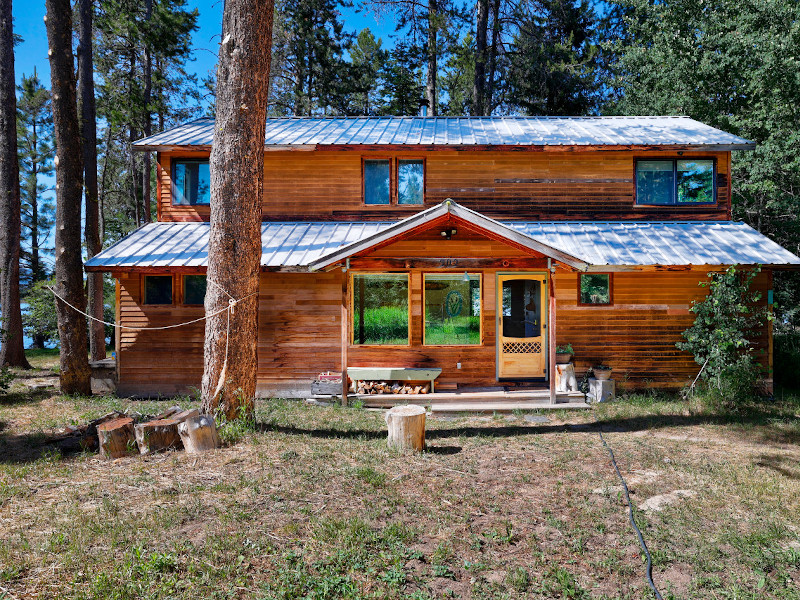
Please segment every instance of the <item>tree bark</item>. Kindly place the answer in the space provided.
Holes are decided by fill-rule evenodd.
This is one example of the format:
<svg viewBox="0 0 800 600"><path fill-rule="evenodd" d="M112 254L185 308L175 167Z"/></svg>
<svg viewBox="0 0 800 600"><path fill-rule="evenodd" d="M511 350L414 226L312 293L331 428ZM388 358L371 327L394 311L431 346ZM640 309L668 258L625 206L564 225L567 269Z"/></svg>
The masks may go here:
<svg viewBox="0 0 800 600"><path fill-rule="evenodd" d="M72 13L70 0L46 0L46 24L51 72L52 105L56 148L56 210L55 263L56 291L69 303L78 308L86 306L83 282L81 252L81 209L83 169L80 144L80 132L77 109L73 51L72 46ZM69 394L78 393L87 395L91 393L87 348L87 325L84 316L58 300L56 305L60 345L60 380L62 392Z"/></svg>
<svg viewBox="0 0 800 600"><path fill-rule="evenodd" d="M16 89L15 85L12 0L0 0L0 195L0 278L0 326L4 331L0 332L0 366L30 367L24 353L23 335L20 302L19 275L19 266L21 227L21 207L17 145L16 112Z"/></svg>
<svg viewBox="0 0 800 600"><path fill-rule="evenodd" d="M150 45L150 36L146 36L144 48L144 79L143 102L143 137L149 137L152 132L152 119L150 107L152 92L152 55ZM148 150L143 156L142 185L144 204L144 222L151 222L151 154ZM145 0L145 20L148 27L152 17L153 0Z"/></svg>
<svg viewBox="0 0 800 600"><path fill-rule="evenodd" d="M260 232L265 130L268 96L273 10L273 0L227 0L224 7L222 35L217 76L216 115L214 139L210 160L211 182L211 204L208 277L205 310L209 314L227 306L230 296L241 301L231 310L209 318L206 323L202 388L202 413L222 412L229 420L253 413L256 382L257 315L261 243Z"/></svg>
<svg viewBox="0 0 800 600"><path fill-rule="evenodd" d="M492 7L492 39L489 51L489 70L484 94L483 107L483 113L487 116L492 114L495 103L494 99L495 81L500 32L500 4L501 0L493 0Z"/></svg>
<svg viewBox="0 0 800 600"><path fill-rule="evenodd" d="M100 235L97 166L97 147L96 106L94 93L92 25L93 11L93 0L79 0L79 41L78 60L79 94L81 121L81 138L84 167L85 221L85 237L88 259L101 252L102 244ZM104 319L103 273L89 273L87 277L88 283L88 313L97 319ZM89 325L89 342L91 359L95 361L104 359L106 355L105 344L105 325L93 320Z"/></svg>
<svg viewBox="0 0 800 600"><path fill-rule="evenodd" d="M428 104L428 114L435 117L438 114L437 105L437 85L438 63L437 35L438 31L438 11L437 0L428 0L428 38L427 43L428 47L426 85L426 97Z"/></svg>
<svg viewBox="0 0 800 600"><path fill-rule="evenodd" d="M473 89L473 115L478 116L483 116L485 109L484 105L485 101L485 73L487 49L487 37L489 6L489 0L477 0L476 9L477 16L476 27L476 46L474 80Z"/></svg>

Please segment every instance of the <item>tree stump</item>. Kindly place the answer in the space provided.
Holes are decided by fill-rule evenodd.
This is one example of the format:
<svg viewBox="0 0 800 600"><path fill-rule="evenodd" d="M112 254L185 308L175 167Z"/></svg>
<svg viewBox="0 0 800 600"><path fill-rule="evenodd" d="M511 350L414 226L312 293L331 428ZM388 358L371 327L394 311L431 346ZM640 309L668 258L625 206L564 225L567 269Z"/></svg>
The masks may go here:
<svg viewBox="0 0 800 600"><path fill-rule="evenodd" d="M189 418L182 422L178 426L178 432L180 436L187 453L198 453L220 447L221 443L213 417L206 415L198 415Z"/></svg>
<svg viewBox="0 0 800 600"><path fill-rule="evenodd" d="M388 446L402 449L410 449L421 452L425 447L425 422L426 412L424 407L413 405L395 406L386 412L385 418L388 428Z"/></svg>
<svg viewBox="0 0 800 600"><path fill-rule="evenodd" d="M100 423L97 427L100 455L106 458L111 459L117 458L128 455L135 451L135 444L133 418L127 417L122 417Z"/></svg>
<svg viewBox="0 0 800 600"><path fill-rule="evenodd" d="M556 364L556 390L560 392L577 391L577 381L575 375L574 366L571 362L566 364Z"/></svg>
<svg viewBox="0 0 800 600"><path fill-rule="evenodd" d="M177 412L172 411L167 418L158 418L151 421L135 425L135 437L141 454L149 454L164 451L170 449L179 449L184 446L177 429L180 423L199 414L197 409L189 410L181 412L179 407L173 407L177 408Z"/></svg>

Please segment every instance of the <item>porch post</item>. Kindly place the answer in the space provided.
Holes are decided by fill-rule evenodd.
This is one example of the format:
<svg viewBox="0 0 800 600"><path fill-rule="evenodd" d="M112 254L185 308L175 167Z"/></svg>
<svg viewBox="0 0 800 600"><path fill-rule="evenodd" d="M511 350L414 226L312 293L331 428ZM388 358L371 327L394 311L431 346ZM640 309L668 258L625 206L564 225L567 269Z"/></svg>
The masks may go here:
<svg viewBox="0 0 800 600"><path fill-rule="evenodd" d="M341 306L341 364L342 386L342 405L347 407L348 401L348 391L349 391L347 370L348 364L349 330L348 297L348 290L349 272L345 271L343 274Z"/></svg>
<svg viewBox="0 0 800 600"><path fill-rule="evenodd" d="M550 391L550 404L556 404L556 342L556 313L555 290L554 274L551 270L548 274L549 290L548 334L548 368Z"/></svg>

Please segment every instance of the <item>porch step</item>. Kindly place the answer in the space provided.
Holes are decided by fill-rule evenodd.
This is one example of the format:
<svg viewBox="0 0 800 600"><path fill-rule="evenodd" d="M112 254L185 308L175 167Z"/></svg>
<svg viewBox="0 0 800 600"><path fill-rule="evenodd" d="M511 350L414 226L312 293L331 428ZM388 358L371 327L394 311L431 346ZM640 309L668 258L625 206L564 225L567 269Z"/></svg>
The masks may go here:
<svg viewBox="0 0 800 600"><path fill-rule="evenodd" d="M560 402L553 404L537 401L521 401L519 402L484 402L446 403L442 404L436 403L431 403L431 414L438 415L460 413L510 413L516 411L551 410L558 409L589 409L590 405L582 401Z"/></svg>

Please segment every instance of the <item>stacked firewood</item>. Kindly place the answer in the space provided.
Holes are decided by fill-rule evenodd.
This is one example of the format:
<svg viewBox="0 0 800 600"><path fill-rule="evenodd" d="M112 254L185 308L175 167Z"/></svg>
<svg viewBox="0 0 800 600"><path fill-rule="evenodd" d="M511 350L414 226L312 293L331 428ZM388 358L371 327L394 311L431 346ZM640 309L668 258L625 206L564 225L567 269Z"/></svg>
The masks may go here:
<svg viewBox="0 0 800 600"><path fill-rule="evenodd" d="M357 394L428 394L430 391L430 383L419 384L412 382L405 383L401 382L371 381L365 380L357 380L350 383L350 391Z"/></svg>

